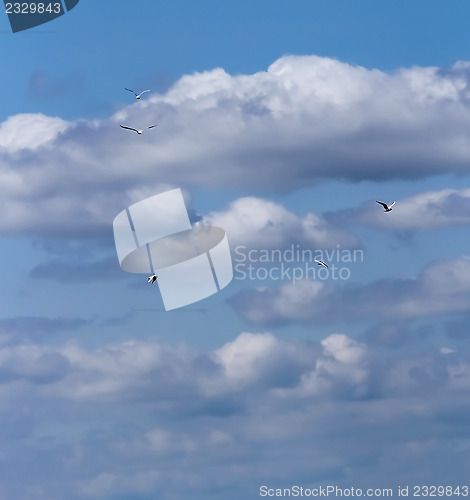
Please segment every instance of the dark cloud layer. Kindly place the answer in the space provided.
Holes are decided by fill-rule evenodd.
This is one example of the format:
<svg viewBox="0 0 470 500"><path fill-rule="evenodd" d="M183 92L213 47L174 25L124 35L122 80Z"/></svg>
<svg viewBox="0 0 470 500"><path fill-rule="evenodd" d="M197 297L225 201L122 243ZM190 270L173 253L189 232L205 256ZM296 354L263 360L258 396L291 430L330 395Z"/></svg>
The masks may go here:
<svg viewBox="0 0 470 500"><path fill-rule="evenodd" d="M31 272L31 277L34 278L53 280L63 284L70 284L87 283L119 278L121 275L117 257L111 256L97 262L85 263L80 263L50 262L46 264L40 264L33 268Z"/></svg>
<svg viewBox="0 0 470 500"><path fill-rule="evenodd" d="M53 318L34 316L21 316L17 317L5 318L0 319L0 338L1 344L16 344L24 342L40 342L46 338L65 332L74 332L90 323L90 321L82 318L67 318L63 317Z"/></svg>
<svg viewBox="0 0 470 500"><path fill-rule="evenodd" d="M344 322L379 319L405 320L467 311L470 298L470 260L468 255L451 261L443 261L434 263L425 268L417 278L381 280L363 285L340 285L340 281L301 280L294 283L288 282L278 286L269 288L247 289L236 294L230 301L235 310L248 322L258 325L279 325L284 324L339 321Z"/></svg>
<svg viewBox="0 0 470 500"><path fill-rule="evenodd" d="M0 498L59 500L63 498L107 500L131 498L172 500L176 498L215 499L257 498L262 483L274 487L335 485L343 487L394 487L431 481L455 485L464 480L468 455L468 389L470 385L470 358L467 351L456 353L433 350L391 359L341 333L332 334L318 342L282 340L269 333L258 334L244 333L219 348L205 352L148 341L129 341L89 350L72 343L57 348L22 346L0 348L0 376L2 453L0 457ZM25 478L19 474L20 463L31 469Z"/></svg>

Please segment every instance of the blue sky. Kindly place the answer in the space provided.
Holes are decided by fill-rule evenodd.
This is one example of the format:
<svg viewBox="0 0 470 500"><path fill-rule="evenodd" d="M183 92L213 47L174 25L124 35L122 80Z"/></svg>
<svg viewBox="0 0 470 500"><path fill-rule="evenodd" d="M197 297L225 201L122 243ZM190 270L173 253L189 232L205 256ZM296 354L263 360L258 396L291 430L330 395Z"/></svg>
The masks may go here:
<svg viewBox="0 0 470 500"><path fill-rule="evenodd" d="M470 298L470 140L470 7L467 1L280 0L227 3L211 1L138 2L82 0L72 11L51 23L12 35L6 15L0 16L0 208L0 276L0 500L255 499L262 484L272 488L335 486L346 488L394 488L407 485L465 485L469 478ZM242 279L236 268L233 281L220 293L184 308L166 312L157 285L147 285L147 276L122 272L114 248L112 221L117 214L142 198L180 187L190 210L205 223L225 229L235 263L235 249L255 255L294 248L362 253L361 262L327 262L345 269L348 279ZM123 123L139 127L158 122L158 128L138 136L119 127ZM125 88L152 89L138 103ZM271 271L281 264L253 262L254 272ZM376 201L397 202L391 213L384 213Z"/></svg>

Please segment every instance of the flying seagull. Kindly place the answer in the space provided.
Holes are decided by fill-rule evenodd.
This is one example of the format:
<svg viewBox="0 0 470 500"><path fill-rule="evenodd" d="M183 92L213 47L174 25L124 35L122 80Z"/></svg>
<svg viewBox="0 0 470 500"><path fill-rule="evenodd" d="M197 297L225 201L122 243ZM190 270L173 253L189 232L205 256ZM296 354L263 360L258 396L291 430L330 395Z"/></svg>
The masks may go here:
<svg viewBox="0 0 470 500"><path fill-rule="evenodd" d="M141 135L143 132L143 130L138 130L134 128L121 125L120 126L121 128L130 130L134 131L138 134ZM159 124L154 124L156 125L152 125L146 128L150 129L155 127Z"/></svg>
<svg viewBox="0 0 470 500"><path fill-rule="evenodd" d="M384 207L384 212L389 212L393 209L392 208L396 203L395 201L389 206L385 203L378 201L376 201L376 202Z"/></svg>
<svg viewBox="0 0 470 500"><path fill-rule="evenodd" d="M153 275L148 277L148 283L152 283L152 284L157 280L158 276L157 275Z"/></svg>
<svg viewBox="0 0 470 500"><path fill-rule="evenodd" d="M317 264L326 268L328 268L328 266L324 261L315 259L315 261Z"/></svg>
<svg viewBox="0 0 470 500"><path fill-rule="evenodd" d="M140 99L142 94L143 94L150 91L150 88L149 90L145 90L143 91L139 94L138 94L132 90L127 88L124 89L131 92L136 96L136 99Z"/></svg>

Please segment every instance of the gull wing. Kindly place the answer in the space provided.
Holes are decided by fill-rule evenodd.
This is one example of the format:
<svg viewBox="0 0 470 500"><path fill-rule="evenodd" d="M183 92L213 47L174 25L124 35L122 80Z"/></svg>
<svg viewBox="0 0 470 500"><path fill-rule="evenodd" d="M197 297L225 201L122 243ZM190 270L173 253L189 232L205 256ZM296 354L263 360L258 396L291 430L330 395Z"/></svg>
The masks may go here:
<svg viewBox="0 0 470 500"><path fill-rule="evenodd" d="M130 130L134 131L138 133L138 130L134 128L126 126L120 125L121 128Z"/></svg>
<svg viewBox="0 0 470 500"><path fill-rule="evenodd" d="M384 209L388 210L387 209L389 208L385 203L378 201L376 201L376 202L384 207Z"/></svg>
<svg viewBox="0 0 470 500"><path fill-rule="evenodd" d="M124 89L133 93L133 94L137 96L137 94L135 93L136 92L130 89L126 88Z"/></svg>
<svg viewBox="0 0 470 500"><path fill-rule="evenodd" d="M150 89L142 91L139 95L140 96L143 94L147 92L150 92Z"/></svg>
<svg viewBox="0 0 470 500"><path fill-rule="evenodd" d="M149 129L153 128L159 125L157 124L153 125L152 125L147 128Z"/></svg>
<svg viewBox="0 0 470 500"><path fill-rule="evenodd" d="M389 206L390 210L396 203L395 201Z"/></svg>

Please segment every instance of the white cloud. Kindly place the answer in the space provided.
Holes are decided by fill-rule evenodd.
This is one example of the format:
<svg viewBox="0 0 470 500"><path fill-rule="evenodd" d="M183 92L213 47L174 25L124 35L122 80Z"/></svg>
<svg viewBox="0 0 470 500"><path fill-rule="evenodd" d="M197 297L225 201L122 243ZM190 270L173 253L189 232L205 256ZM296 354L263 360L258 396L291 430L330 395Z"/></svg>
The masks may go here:
<svg viewBox="0 0 470 500"><path fill-rule="evenodd" d="M290 190L308 186L324 178L359 180L410 179L442 173L459 173L468 171L470 152L467 132L470 125L470 110L468 106L467 72L462 64L444 72L435 67L403 69L390 74L315 56L286 56L276 61L265 71L249 75L232 76L220 69L184 76L165 94L154 94L144 101L122 109L108 119L70 122L41 115L16 115L0 124L0 181L4 188L2 192L0 231L60 234L70 231L76 234L97 231L110 223L114 215L134 201L132 194L142 190L154 194L165 186L202 187L206 188L239 187L249 192ZM158 121L160 127L140 136L120 130L119 123L140 126ZM311 218L317 239L323 222Z"/></svg>
<svg viewBox="0 0 470 500"><path fill-rule="evenodd" d="M61 134L67 130L70 124L58 117L50 117L40 114L25 113L10 117L0 125L0 154L10 153L10 154L26 150L35 150L43 146L50 145L51 147Z"/></svg>
<svg viewBox="0 0 470 500"><path fill-rule="evenodd" d="M359 344L346 336L341 334L332 334L321 342L326 354L333 357L336 361L347 364L353 364L358 362L363 358L365 347L363 344Z"/></svg>
<svg viewBox="0 0 470 500"><path fill-rule="evenodd" d="M256 373L259 373L259 363L271 356L278 349L278 341L273 335L269 334L255 335L248 333L242 333L237 339L223 346L214 353L214 360L223 366L224 374L228 379L232 379L237 383L252 382Z"/></svg>
<svg viewBox="0 0 470 500"><path fill-rule="evenodd" d="M231 245L248 245L252 248L274 248L281 249L296 243L302 244L307 247L313 247L319 249L328 248L345 247L357 245L356 238L344 231L338 230L313 213L309 213L302 217L290 212L281 205L268 200L254 197L245 197L233 201L225 211L212 212L203 218L203 223L215 225L224 228L227 233Z"/></svg>
<svg viewBox="0 0 470 500"><path fill-rule="evenodd" d="M421 318L453 312L467 312L470 298L470 257L462 256L452 260L435 262L426 267L416 278L382 280L363 285L338 286L332 281L301 280L294 282L287 282L275 287L259 289L248 289L240 292L230 301L237 312L252 324L265 325L297 323L343 321L381 320L386 319L400 320Z"/></svg>
<svg viewBox="0 0 470 500"><path fill-rule="evenodd" d="M152 342L146 342L128 341L121 344L113 345L90 352L75 344L67 344L60 351L70 364L70 369L68 378L53 388L48 389L53 392L58 391L64 397L80 400L101 400L118 398L131 399L138 397L144 391L151 391L153 382L151 378L160 372L161 381L165 381L165 385L185 388L193 383L184 370L186 351L176 348L164 347ZM171 391L162 395L163 398L171 397Z"/></svg>
<svg viewBox="0 0 470 500"><path fill-rule="evenodd" d="M338 221L358 222L366 225L396 230L403 230L420 229L427 230L447 226L470 225L470 189L444 189L439 191L428 191L407 198L394 200L385 200L386 203L397 202L390 213L384 214L382 209L373 200L359 208L346 211L332 212L326 214L326 220L331 222Z"/></svg>
<svg viewBox="0 0 470 500"><path fill-rule="evenodd" d="M249 398L252 393L296 398L301 394L329 398L348 393L348 397L358 397L370 388L368 383L384 369L388 372L388 382L382 387L401 391L414 390L415 386L426 382L427 378L410 376L410 369L417 364L414 358L393 362L389 368L377 364L369 347L341 333L334 333L317 342L285 341L269 333L244 333L218 348L203 354L183 346L178 347L166 345L153 341L132 341L108 345L91 350L71 343L55 348L27 344L0 349L1 384L4 388L14 383L20 393L26 394L28 385L44 400L52 398L79 403L101 403L112 404L148 401L168 409L173 405L179 406L179 400L192 392L192 398L233 397L244 394ZM459 356L451 349L436 349L432 356L424 357L419 369L432 373L444 383L455 383L455 389L470 385L468 360ZM182 449L190 445L189 441L178 441L163 427L154 427L146 433L140 446L147 446L153 449ZM8 397L14 397L14 392L4 391ZM20 378L24 381L20 387L17 382ZM436 358L440 364L436 369ZM399 374L402 381L393 374Z"/></svg>
<svg viewBox="0 0 470 500"><path fill-rule="evenodd" d="M0 366L6 367L6 360L35 360L47 353L65 357L69 368L61 379L51 379L39 386L31 380L2 380L0 479L3 496L24 500L34 497L58 500L73 491L79 499L112 499L118 495L165 499L192 498L246 498L262 484L292 484L317 485L334 476L337 484L346 487L354 480L357 487L406 484L412 471L422 480L432 479L454 482L465 472L465 430L467 422L470 375L468 350L415 352L390 358L340 332L315 341L286 340L269 333L243 333L222 346L205 352L162 344L154 340L122 342L89 349L70 344L53 348L30 345L1 349ZM16 470L25 460L34 465L26 479ZM241 405L242 411L220 414L213 410L230 405ZM280 384L279 374L288 367L289 376ZM417 474L414 468L418 457L424 470ZM16 363L16 374L22 373L26 364Z"/></svg>
<svg viewBox="0 0 470 500"><path fill-rule="evenodd" d="M49 384L55 382L64 378L69 370L69 363L65 356L51 348L46 348L33 345L19 345L21 346L7 347L0 349L0 381L10 382L25 381L32 384Z"/></svg>

